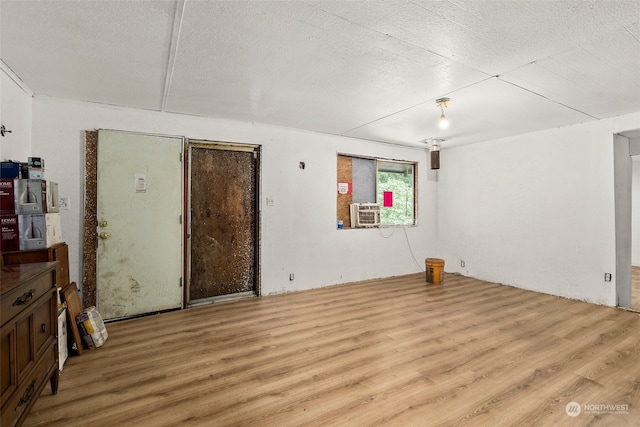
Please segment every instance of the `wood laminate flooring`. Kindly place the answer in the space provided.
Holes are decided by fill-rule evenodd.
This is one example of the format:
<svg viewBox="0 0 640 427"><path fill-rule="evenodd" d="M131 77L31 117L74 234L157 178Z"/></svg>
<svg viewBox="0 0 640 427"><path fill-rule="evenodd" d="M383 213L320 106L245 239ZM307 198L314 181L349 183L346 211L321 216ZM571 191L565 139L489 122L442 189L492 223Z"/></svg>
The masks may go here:
<svg viewBox="0 0 640 427"><path fill-rule="evenodd" d="M640 422L640 314L611 307L599 306L449 274L442 285L426 285L423 273L274 296L233 301L108 324L109 337L104 346L70 358L62 371L58 395L52 396L47 386L26 421L24 426L366 426L533 426L637 426ZM571 418L565 410L570 402L577 402L581 413Z"/></svg>

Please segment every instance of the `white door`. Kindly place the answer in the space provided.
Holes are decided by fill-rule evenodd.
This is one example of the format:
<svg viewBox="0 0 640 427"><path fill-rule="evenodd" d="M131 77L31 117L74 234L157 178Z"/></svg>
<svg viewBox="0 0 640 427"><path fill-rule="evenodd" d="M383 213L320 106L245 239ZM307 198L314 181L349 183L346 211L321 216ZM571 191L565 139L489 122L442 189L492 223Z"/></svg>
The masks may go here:
<svg viewBox="0 0 640 427"><path fill-rule="evenodd" d="M155 136L116 131L100 130L98 134L97 153L97 209L98 231L96 300L97 307L103 318L108 319L126 317L181 307L183 261L181 216L183 209L183 178L182 160L183 138Z"/></svg>

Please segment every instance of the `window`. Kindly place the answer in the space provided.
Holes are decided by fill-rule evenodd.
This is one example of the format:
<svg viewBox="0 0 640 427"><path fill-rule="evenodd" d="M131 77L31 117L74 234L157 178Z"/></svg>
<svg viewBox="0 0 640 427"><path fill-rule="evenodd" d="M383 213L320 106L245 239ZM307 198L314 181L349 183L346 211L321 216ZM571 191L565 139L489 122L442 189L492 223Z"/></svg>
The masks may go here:
<svg viewBox="0 0 640 427"><path fill-rule="evenodd" d="M380 226L407 225L414 225L416 209L415 197L415 163L393 160L358 157L343 155L338 155L338 192L337 215L338 223L342 222L344 228L353 228L358 225L352 224L351 217L355 215L352 211L352 204L369 204L373 203L378 205L380 210ZM370 224L362 224L358 226L370 226ZM370 204L365 207L371 208Z"/></svg>
<svg viewBox="0 0 640 427"><path fill-rule="evenodd" d="M414 194L414 164L377 160L377 202L381 207L381 225L415 225Z"/></svg>

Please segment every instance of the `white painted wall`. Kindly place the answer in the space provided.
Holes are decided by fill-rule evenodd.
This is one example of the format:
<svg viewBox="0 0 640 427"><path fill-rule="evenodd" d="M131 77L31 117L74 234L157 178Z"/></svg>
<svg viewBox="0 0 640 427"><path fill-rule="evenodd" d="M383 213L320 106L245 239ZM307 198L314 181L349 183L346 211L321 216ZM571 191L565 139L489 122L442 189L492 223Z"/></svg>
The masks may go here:
<svg viewBox="0 0 640 427"><path fill-rule="evenodd" d="M616 267L613 153L613 133L638 128L640 113L472 145L442 150L442 170L428 171L427 151L264 125L153 112L47 98L33 100L33 152L46 158L49 179L59 182L61 195L71 198L71 210L62 212L64 238L70 245L71 279L80 282L83 184L83 130L102 128L185 136L190 138L252 143L263 145L261 212L261 261L263 294L278 293L419 271L401 228L380 230L335 230L336 158L337 152L419 161L419 226L405 229L418 265L423 268L424 257L446 258L445 270L542 292L608 305L616 305L615 282ZM614 273L614 281L604 283L604 272ZM266 206L266 197L275 199L275 206ZM304 170L297 168L300 161L307 163ZM289 282L289 273L295 273L295 281Z"/></svg>
<svg viewBox="0 0 640 427"><path fill-rule="evenodd" d="M436 254L436 184L428 173L427 152L422 148L402 147L349 138L336 137L278 127L106 106L97 104L36 97L33 106L33 151L46 159L48 178L59 183L60 196L69 197L71 209L62 213L63 234L70 247L70 279L81 283L81 245L83 205L84 131L100 128L184 136L190 138L258 144L262 144L261 213L261 265L263 294L279 293L367 279L413 273L424 267L424 258ZM337 164L336 154L340 152L418 162L419 202L418 226L406 228L406 238L402 228L378 230L336 230ZM266 197L275 199L275 206L266 206ZM413 261L407 239L418 261L418 265ZM298 166L300 161L307 163L303 171ZM289 281L289 273L294 273L295 281Z"/></svg>
<svg viewBox="0 0 640 427"><path fill-rule="evenodd" d="M32 132L32 97L28 90L23 89L16 81L17 77L3 66L0 69L0 123L4 125L12 133L7 133L5 137L0 137L0 159L5 160L27 161L27 157L31 156Z"/></svg>
<svg viewBox="0 0 640 427"><path fill-rule="evenodd" d="M546 293L608 305L616 305L615 275L616 262L613 154L613 135L620 131L639 128L640 112L625 116L472 145L443 149L438 187L438 237L440 253L445 258L447 271L455 271L478 278ZM604 272L614 273L614 281L604 283ZM460 260L465 260L465 268L460 267Z"/></svg>
<svg viewBox="0 0 640 427"><path fill-rule="evenodd" d="M640 266L640 156L633 156L632 173L632 265L636 266Z"/></svg>

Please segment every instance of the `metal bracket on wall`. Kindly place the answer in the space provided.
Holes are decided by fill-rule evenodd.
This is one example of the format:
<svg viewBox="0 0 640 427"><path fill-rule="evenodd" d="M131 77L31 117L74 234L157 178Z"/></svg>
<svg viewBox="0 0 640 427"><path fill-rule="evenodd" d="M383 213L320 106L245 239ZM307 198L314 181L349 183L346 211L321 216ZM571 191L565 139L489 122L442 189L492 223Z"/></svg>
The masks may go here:
<svg viewBox="0 0 640 427"><path fill-rule="evenodd" d="M0 135L3 137L5 137L7 133L12 133L12 131L6 129L5 125L0 125Z"/></svg>

